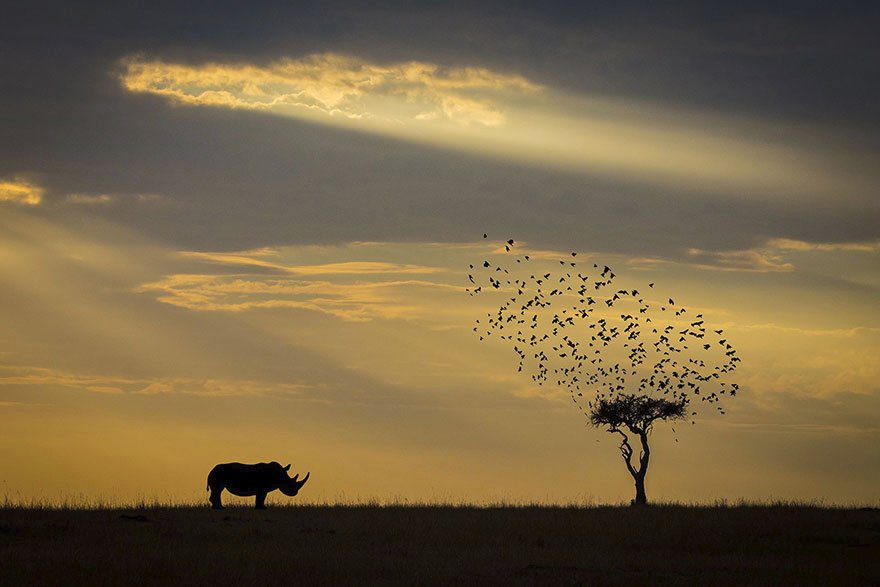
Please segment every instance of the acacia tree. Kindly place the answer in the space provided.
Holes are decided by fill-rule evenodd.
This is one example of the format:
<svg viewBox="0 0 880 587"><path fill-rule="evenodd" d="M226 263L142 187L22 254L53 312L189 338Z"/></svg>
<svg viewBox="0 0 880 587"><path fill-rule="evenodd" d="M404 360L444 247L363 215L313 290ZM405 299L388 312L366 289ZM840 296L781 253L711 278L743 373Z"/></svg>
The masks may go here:
<svg viewBox="0 0 880 587"><path fill-rule="evenodd" d="M590 422L595 426L606 426L609 432L621 434L622 438L620 449L624 462L635 483L636 494L633 503L641 505L647 503L645 482L650 456L648 437L656 420L672 420L685 418L688 401L685 396L671 401L664 398L655 398L625 394L620 394L612 398L603 398L595 402L589 413ZM639 437L641 448L637 466L633 464L632 459L634 452L624 428Z"/></svg>
<svg viewBox="0 0 880 587"><path fill-rule="evenodd" d="M503 301L483 319L477 319L473 329L483 341L496 337L507 342L517 356L517 371L529 373L535 383L565 390L591 424L621 436L620 452L637 489L634 504L647 504L645 481L650 459L649 439L656 421L670 421L697 415L697 406L712 407L723 415L722 399L736 396L738 384L725 381L741 361L721 329L709 330L701 313L691 314L669 297L657 296L652 282L645 287L623 286L610 266L578 262L576 251L566 255L549 252L518 252L512 239L488 252L485 259L470 265L468 293L472 296L493 294ZM629 434L639 438L640 450L636 463Z"/></svg>

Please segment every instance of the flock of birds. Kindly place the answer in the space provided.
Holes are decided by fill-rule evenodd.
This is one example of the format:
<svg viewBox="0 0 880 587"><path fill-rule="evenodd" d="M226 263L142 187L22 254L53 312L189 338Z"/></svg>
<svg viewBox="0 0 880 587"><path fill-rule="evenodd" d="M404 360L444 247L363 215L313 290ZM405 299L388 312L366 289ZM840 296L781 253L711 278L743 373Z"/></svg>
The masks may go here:
<svg viewBox="0 0 880 587"><path fill-rule="evenodd" d="M585 413L583 401L592 409L594 400L613 397L617 393L635 393L651 396L661 394L674 401L698 399L724 413L721 401L724 396L736 397L739 385L725 381L741 360L721 329L708 329L701 313L693 315L670 298L665 301L655 299L653 282L644 293L637 289L615 285L616 275L609 266L592 263L593 272L579 270L576 251L566 258L554 260L552 269L527 254L515 254L515 240L509 239L503 243L505 254L512 255L516 265L510 268L485 260L469 266L467 293L474 296L493 291L508 298L495 310L475 322L473 330L483 341L495 336L509 342L518 358L517 370L532 372L531 378L540 385L554 383L567 389L578 408Z"/></svg>

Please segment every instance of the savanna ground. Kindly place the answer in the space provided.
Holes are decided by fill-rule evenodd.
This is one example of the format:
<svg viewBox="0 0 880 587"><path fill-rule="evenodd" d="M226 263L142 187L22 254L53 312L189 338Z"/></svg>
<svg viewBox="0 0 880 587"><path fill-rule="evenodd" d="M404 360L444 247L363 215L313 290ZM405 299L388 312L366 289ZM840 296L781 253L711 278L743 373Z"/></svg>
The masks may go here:
<svg viewBox="0 0 880 587"><path fill-rule="evenodd" d="M537 584L586 585L880 585L880 508L849 509L791 505L699 507L695 506L597 507L327 506L277 506L261 511L237 507L215 512L204 506L83 509L0 506L0 585L372 585L533 585Z"/></svg>

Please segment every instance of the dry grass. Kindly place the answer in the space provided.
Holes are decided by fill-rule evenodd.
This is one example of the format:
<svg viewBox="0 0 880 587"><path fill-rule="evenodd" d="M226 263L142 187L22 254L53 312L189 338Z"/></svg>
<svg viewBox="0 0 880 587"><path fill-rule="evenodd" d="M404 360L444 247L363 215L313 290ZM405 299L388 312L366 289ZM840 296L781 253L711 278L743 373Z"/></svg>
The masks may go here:
<svg viewBox="0 0 880 587"><path fill-rule="evenodd" d="M180 507L152 503L133 508L61 508L39 503L25 507L8 503L0 511L0 585L144 585L191 584L276 585L280 584L503 585L565 584L616 585L766 585L801 584L856 585L880 583L880 509L830 508L792 504L762 506L721 504L711 507L667 505L644 508L614 507L540 507L523 504L503 507L342 505L275 507L262 512L238 507L214 512L203 505Z"/></svg>

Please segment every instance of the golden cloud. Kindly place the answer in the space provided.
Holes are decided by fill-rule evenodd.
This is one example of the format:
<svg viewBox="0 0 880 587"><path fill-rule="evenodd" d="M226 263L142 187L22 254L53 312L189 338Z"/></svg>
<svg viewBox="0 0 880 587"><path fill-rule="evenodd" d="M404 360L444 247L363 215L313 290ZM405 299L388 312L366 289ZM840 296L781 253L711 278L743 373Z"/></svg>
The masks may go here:
<svg viewBox="0 0 880 587"><path fill-rule="evenodd" d="M9 202L24 205L34 206L40 204L44 194L44 190L41 186L22 178L14 178L11 180L0 181L0 202Z"/></svg>
<svg viewBox="0 0 880 587"><path fill-rule="evenodd" d="M216 106L252 110L283 110L309 116L315 114L348 119L385 119L398 122L442 119L463 124L474 124L492 127L504 124L504 114L490 94L498 92L531 92L541 88L523 77L473 67L446 67L436 64L414 61L382 65L351 56L326 53L295 59L286 58L264 65L209 63L197 66L171 63L135 56L122 60L124 71L120 77L122 85L131 92L155 94L182 105Z"/></svg>
<svg viewBox="0 0 880 587"><path fill-rule="evenodd" d="M314 311L349 321L367 321L375 319L412 319L436 325L438 316L447 311L437 296L463 293L465 286L424 277L434 275L462 277L448 266L449 259L429 258L439 262L441 266L392 261L394 256L412 257L411 246L385 243L366 243L356 242L341 247L309 246L275 248L271 247L233 252L211 252L183 251L176 255L182 259L198 262L195 267L188 266L189 272L176 272L137 286L133 291L156 294L159 302L198 311L229 312L284 308ZM379 254L390 255L392 259L381 261L360 258ZM348 256L350 260L323 262L328 257L339 259ZM221 272L204 264L224 267ZM436 252L437 244L428 247Z"/></svg>
<svg viewBox="0 0 880 587"><path fill-rule="evenodd" d="M430 304L405 303L401 291L405 289L426 288L461 291L459 287L434 282L415 280L394 280L375 282L337 283L322 280L304 281L289 279L267 279L256 276L224 275L194 275L176 274L158 281L140 285L136 291L158 293L158 301L176 306L199 311L239 312L257 309L288 308L315 311L349 321L367 321L377 318L389 319L414 317L430 312Z"/></svg>
<svg viewBox="0 0 880 587"><path fill-rule="evenodd" d="M424 274L441 272L446 270L441 268L410 264L400 264L383 262L358 261L329 263L309 265L287 265L262 258L276 254L272 249L265 248L252 251L246 251L226 253L185 251L178 254L184 257L219 264L234 266L245 266L266 269L274 272L298 275L324 275L328 274L345 275L372 274Z"/></svg>
<svg viewBox="0 0 880 587"><path fill-rule="evenodd" d="M376 133L407 141L581 173L608 175L639 183L650 182L727 193L774 195L788 199L825 198L842 190L862 197L874 190L875 178L855 176L840 167L821 150L807 148L797 135L780 141L778 131L757 135L755 128L773 128L774 121L744 119L715 112L676 110L666 106L585 95L579 96L545 87L520 75L476 67L456 67L412 60L385 64L335 53L324 53L257 64L241 62L177 63L135 55L121 60L119 81L128 92L160 96L174 105L214 107L261 112ZM800 135L810 138L812 130L805 129Z"/></svg>

